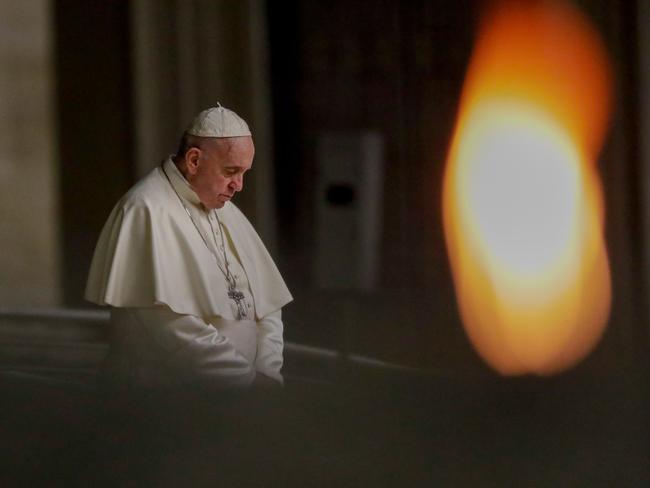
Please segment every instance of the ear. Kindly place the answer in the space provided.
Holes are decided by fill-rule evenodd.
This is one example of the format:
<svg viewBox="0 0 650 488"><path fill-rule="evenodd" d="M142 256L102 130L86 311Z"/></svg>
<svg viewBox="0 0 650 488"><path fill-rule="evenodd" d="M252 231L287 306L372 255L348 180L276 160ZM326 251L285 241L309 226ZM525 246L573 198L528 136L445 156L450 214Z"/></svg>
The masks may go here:
<svg viewBox="0 0 650 488"><path fill-rule="evenodd" d="M185 155L185 162L187 170L190 175L194 175L197 171L200 163L201 150L196 147L192 147L188 149Z"/></svg>

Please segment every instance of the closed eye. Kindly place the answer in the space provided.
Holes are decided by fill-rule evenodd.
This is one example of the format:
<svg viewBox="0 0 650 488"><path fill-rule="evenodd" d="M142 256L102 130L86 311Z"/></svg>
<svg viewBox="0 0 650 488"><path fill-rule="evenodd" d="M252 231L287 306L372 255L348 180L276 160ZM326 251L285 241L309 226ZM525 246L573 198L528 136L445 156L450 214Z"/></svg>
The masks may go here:
<svg viewBox="0 0 650 488"><path fill-rule="evenodd" d="M243 174L247 172L249 170L238 167L231 167L229 168L225 168L225 172L226 176L233 176L239 173Z"/></svg>

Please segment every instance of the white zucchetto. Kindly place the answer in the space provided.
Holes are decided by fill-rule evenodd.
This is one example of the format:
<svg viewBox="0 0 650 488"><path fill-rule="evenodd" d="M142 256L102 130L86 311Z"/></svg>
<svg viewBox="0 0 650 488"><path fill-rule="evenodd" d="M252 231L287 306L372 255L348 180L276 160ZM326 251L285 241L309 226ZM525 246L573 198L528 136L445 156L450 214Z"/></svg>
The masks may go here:
<svg viewBox="0 0 650 488"><path fill-rule="evenodd" d="M247 123L233 111L222 106L218 102L217 107L209 108L199 113L193 120L185 131L188 134L201 137L209 137L222 138L248 136L252 135Z"/></svg>

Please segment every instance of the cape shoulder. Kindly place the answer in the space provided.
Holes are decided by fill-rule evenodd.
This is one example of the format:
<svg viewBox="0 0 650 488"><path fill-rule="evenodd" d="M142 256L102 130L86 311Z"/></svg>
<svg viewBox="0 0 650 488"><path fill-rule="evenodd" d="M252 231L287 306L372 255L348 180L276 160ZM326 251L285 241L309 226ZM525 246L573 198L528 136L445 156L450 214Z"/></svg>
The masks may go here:
<svg viewBox="0 0 650 488"><path fill-rule="evenodd" d="M226 316L228 312L216 297L226 296L225 285L217 274L215 266L204 266L213 258L193 234L194 230L176 196L171 189L166 187L164 177L155 169L126 193L113 209L100 235L91 264L85 298L94 303L119 307L149 307L158 304L167 304L175 312L206 317L215 315Z"/></svg>

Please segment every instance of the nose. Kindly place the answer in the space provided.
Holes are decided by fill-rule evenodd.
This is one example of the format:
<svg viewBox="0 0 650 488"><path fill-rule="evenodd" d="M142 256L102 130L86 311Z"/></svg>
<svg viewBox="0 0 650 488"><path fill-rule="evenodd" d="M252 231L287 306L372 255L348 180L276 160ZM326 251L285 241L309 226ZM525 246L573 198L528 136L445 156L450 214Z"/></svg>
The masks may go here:
<svg viewBox="0 0 650 488"><path fill-rule="evenodd" d="M243 186L243 175L239 174L233 176L230 182L229 186L233 192L238 192L242 190Z"/></svg>

